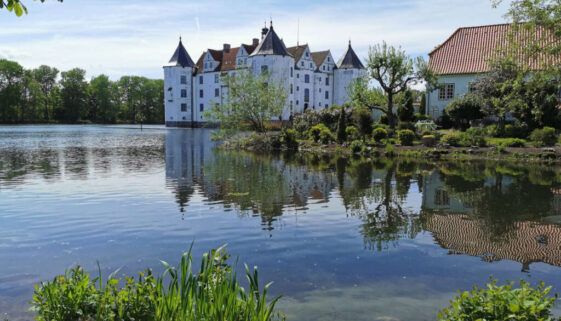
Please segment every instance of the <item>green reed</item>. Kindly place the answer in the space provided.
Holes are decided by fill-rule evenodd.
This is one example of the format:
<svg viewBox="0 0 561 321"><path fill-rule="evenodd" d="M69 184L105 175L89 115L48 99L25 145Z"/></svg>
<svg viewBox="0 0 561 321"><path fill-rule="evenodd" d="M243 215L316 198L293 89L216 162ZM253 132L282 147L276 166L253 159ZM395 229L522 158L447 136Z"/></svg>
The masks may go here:
<svg viewBox="0 0 561 321"><path fill-rule="evenodd" d="M185 321L189 320L206 321L257 321L284 320L284 316L273 311L280 296L267 303L267 294L270 283L260 290L257 267L252 270L245 266L247 280L249 285L247 291L239 284L235 270L225 262L231 257L222 247L204 254L198 272L194 272L193 259L191 249L183 255L177 267L173 267L162 261L167 270L159 277L155 279L150 270L140 274L139 280L125 276L125 283L120 287L121 279L115 278L116 271L104 283L101 277L91 280L89 275L79 266L54 279L36 286L31 309L37 312L36 319L40 321L101 320L121 321L132 320Z"/></svg>

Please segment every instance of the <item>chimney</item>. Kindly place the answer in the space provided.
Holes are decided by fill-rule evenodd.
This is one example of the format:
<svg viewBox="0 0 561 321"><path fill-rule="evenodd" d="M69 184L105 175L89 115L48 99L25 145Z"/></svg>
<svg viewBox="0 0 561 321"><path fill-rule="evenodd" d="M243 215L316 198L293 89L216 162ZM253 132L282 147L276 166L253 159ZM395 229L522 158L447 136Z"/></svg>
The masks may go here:
<svg viewBox="0 0 561 321"><path fill-rule="evenodd" d="M231 47L230 44L225 44L227 43L223 44L223 50L226 54L227 53L229 52Z"/></svg>
<svg viewBox="0 0 561 321"><path fill-rule="evenodd" d="M262 27L261 39L263 40L268 32L269 29L265 27L263 29Z"/></svg>
<svg viewBox="0 0 561 321"><path fill-rule="evenodd" d="M257 38L253 38L252 40L252 44L253 46L257 46L259 43L259 39Z"/></svg>

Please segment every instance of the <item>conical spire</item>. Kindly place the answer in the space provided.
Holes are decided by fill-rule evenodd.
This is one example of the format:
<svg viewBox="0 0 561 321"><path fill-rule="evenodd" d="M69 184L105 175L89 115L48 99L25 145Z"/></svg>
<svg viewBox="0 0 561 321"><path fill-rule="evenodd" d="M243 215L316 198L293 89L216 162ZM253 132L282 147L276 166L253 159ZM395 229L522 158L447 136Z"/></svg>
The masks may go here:
<svg viewBox="0 0 561 321"><path fill-rule="evenodd" d="M364 67L362 63L354 51L351 46L351 42L349 39L349 44L347 50L343 56L339 61L337 64L337 68L340 69L364 69Z"/></svg>
<svg viewBox="0 0 561 321"><path fill-rule="evenodd" d="M182 43L181 37L180 37L178 46L172 57L167 65L168 66L194 67L195 65L193 61L187 52L185 48Z"/></svg>
<svg viewBox="0 0 561 321"><path fill-rule="evenodd" d="M250 56L263 55L273 55L292 56L287 50L282 40L278 36L274 30L271 22L270 28L264 38Z"/></svg>

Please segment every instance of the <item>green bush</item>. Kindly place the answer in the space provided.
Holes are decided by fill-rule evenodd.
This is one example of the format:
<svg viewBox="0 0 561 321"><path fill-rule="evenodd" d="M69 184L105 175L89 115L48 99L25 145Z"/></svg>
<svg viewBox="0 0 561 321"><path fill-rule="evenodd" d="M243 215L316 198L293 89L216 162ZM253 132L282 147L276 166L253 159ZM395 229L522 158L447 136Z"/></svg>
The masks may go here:
<svg viewBox="0 0 561 321"><path fill-rule="evenodd" d="M467 134L470 136L485 136L487 135L487 131L485 128L481 127L471 127L466 130L466 134Z"/></svg>
<svg viewBox="0 0 561 321"><path fill-rule="evenodd" d="M416 129L414 124L410 122L400 122L397 127L398 130L401 130L408 129L412 131L415 131Z"/></svg>
<svg viewBox="0 0 561 321"><path fill-rule="evenodd" d="M506 137L519 138L526 138L528 135L528 126L526 123L516 120L513 124L509 124L505 126L504 132L504 136Z"/></svg>
<svg viewBox="0 0 561 321"><path fill-rule="evenodd" d="M363 145L361 141L357 140L351 142L350 147L352 153L355 154L361 153L363 149Z"/></svg>
<svg viewBox="0 0 561 321"><path fill-rule="evenodd" d="M447 144L451 146L457 147L461 146L462 137L461 133L448 133L450 134L446 134L441 138L441 142Z"/></svg>
<svg viewBox="0 0 561 321"><path fill-rule="evenodd" d="M535 130L531 133L530 138L537 146L553 146L556 144L557 140L557 136L554 128L550 127L543 127L545 128Z"/></svg>
<svg viewBox="0 0 561 321"><path fill-rule="evenodd" d="M398 133L398 138L400 142L400 144L405 146L409 146L413 145L413 142L415 138L416 137L414 132L412 130L408 129L403 129L405 130L399 130Z"/></svg>
<svg viewBox="0 0 561 321"><path fill-rule="evenodd" d="M312 127L309 132L309 138L315 142L319 142L320 140L320 133L324 130L330 130L322 123L321 123Z"/></svg>
<svg viewBox="0 0 561 321"><path fill-rule="evenodd" d="M474 128L471 135L467 132L455 132L444 135L440 140L442 142L450 145L456 147L467 147L474 146L483 147L487 146L487 142L485 138L481 135L477 135L479 130Z"/></svg>
<svg viewBox="0 0 561 321"><path fill-rule="evenodd" d="M352 141L353 141L359 138L359 134L358 129L354 126L349 126L346 128L346 132L347 140Z"/></svg>
<svg viewBox="0 0 561 321"><path fill-rule="evenodd" d="M499 126L495 125L491 125L486 128L489 135L493 137L502 137L504 134L503 130L502 132Z"/></svg>
<svg viewBox="0 0 561 321"><path fill-rule="evenodd" d="M73 321L82 320L143 321L162 320L173 321L196 320L233 320L266 321L283 318L272 313L279 298L274 299L267 303L267 293L269 285L259 289L257 269L251 272L246 265L246 276L249 282L247 291L239 285L235 273L225 261L230 257L222 248L204 254L199 271L195 273L191 251L184 254L178 267L172 267L165 263L166 271L158 278L154 278L149 270L145 274L141 273L138 281L126 276L124 286L119 286L121 279L115 278L114 273L104 283L100 277L93 279L82 268L77 267L61 276L57 276L53 281L37 284L31 305L33 310L37 313L36 321Z"/></svg>
<svg viewBox="0 0 561 321"><path fill-rule="evenodd" d="M359 109L354 112L355 124L356 124L360 134L363 139L367 136L370 135L373 122L372 113L372 112L366 109Z"/></svg>
<svg viewBox="0 0 561 321"><path fill-rule="evenodd" d="M380 123L376 123L372 125L372 130L379 128L382 128L388 130L390 128L389 125Z"/></svg>
<svg viewBox="0 0 561 321"><path fill-rule="evenodd" d="M546 287L541 281L535 289L530 287L529 283L520 280L520 288L513 289L514 282L501 286L497 286L497 280L491 280L483 290L475 287L469 292L459 292L459 295L450 302L452 304L447 308L443 309L438 315L438 319L442 321L490 320L521 320L530 321L553 320L551 313L551 309L554 305L558 295L551 297L547 296L552 287Z"/></svg>
<svg viewBox="0 0 561 321"><path fill-rule="evenodd" d="M377 142L381 142L384 139L388 137L388 133L386 129L382 128L376 128L375 130L374 128L372 135L373 139Z"/></svg>
<svg viewBox="0 0 561 321"><path fill-rule="evenodd" d="M502 141L501 141L499 145L505 147L524 147L526 143L526 141L522 139L516 138L509 138Z"/></svg>
<svg viewBox="0 0 561 321"><path fill-rule="evenodd" d="M388 125L388 119L386 114L382 114L381 116L380 114L380 117L378 121L378 123Z"/></svg>
<svg viewBox="0 0 561 321"><path fill-rule="evenodd" d="M292 129L287 129L282 132L281 141L287 148L292 149L297 149L298 147L298 143L296 138L297 134L296 130Z"/></svg>
<svg viewBox="0 0 561 321"><path fill-rule="evenodd" d="M319 138L320 142L324 144L328 144L335 140L330 130L326 128L325 128L321 130L319 134Z"/></svg>

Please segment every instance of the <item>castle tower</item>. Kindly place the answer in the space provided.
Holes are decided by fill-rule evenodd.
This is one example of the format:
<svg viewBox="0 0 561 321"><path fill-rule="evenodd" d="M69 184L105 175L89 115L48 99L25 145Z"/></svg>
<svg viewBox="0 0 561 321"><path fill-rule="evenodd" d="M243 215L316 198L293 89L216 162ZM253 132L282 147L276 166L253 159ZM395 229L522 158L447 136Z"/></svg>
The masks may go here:
<svg viewBox="0 0 561 321"><path fill-rule="evenodd" d="M362 77L367 73L362 63L352 48L350 40L349 42L347 50L337 64L337 68L334 72L334 80L335 86L334 91L334 104L338 105L342 105L349 100L347 90L355 79Z"/></svg>
<svg viewBox="0 0 561 321"><path fill-rule="evenodd" d="M264 28L262 33L266 33L257 47L251 54L249 58L251 62L251 68L254 74L264 72L268 72L272 81L279 82L283 85L287 92L289 92L289 88L293 81L294 72L290 73L294 66L294 59L287 49L283 41L278 36L275 31L271 21L270 28ZM292 99L292 94L288 95L285 107L281 116L283 120L287 120L290 116L290 110L289 103Z"/></svg>
<svg viewBox="0 0 561 321"><path fill-rule="evenodd" d="M187 52L180 37L178 46L170 60L164 67L165 113L165 120L166 126L173 127L187 127L191 126L194 119L193 75L196 70L195 64Z"/></svg>

